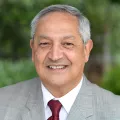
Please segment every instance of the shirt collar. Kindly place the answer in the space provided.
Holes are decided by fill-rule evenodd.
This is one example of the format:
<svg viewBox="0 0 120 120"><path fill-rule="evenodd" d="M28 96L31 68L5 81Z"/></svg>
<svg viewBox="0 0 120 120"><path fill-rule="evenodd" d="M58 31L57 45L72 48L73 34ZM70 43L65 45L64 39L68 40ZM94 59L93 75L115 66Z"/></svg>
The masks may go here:
<svg viewBox="0 0 120 120"><path fill-rule="evenodd" d="M43 94L43 98L44 104L45 109L46 109L48 102L52 99L56 99L60 101L62 105L65 109L67 112L68 114L77 96L82 85L83 77L82 78L77 86L65 95L60 98L55 98L45 87L42 83L41 81L41 85ZM72 95L72 100L71 98Z"/></svg>

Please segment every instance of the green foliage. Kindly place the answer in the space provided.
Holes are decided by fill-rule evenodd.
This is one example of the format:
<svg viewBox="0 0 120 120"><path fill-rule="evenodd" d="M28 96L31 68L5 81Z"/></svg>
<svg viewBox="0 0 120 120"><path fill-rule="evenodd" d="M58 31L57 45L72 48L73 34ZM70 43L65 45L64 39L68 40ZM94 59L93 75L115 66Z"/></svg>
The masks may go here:
<svg viewBox="0 0 120 120"><path fill-rule="evenodd" d="M37 74L34 67L33 62L32 64L31 60L22 60L20 61L15 62L9 61L0 61L0 87L1 87L12 84L25 80L30 79L37 76Z"/></svg>
<svg viewBox="0 0 120 120"><path fill-rule="evenodd" d="M112 67L112 69L111 69L106 73L105 73L103 78L102 87L104 87L104 88L109 90L116 94L120 95L120 65Z"/></svg>
<svg viewBox="0 0 120 120"><path fill-rule="evenodd" d="M109 0L114 3L119 3L120 5L120 0Z"/></svg>
<svg viewBox="0 0 120 120"><path fill-rule="evenodd" d="M107 41L107 44L108 42L110 49L109 47L111 54L112 52L112 56L115 56L116 54L120 49L119 30L120 32L120 13L119 15L120 8L120 4L111 3L110 0L84 0L83 3L82 9L84 13L88 18L90 20L92 31L92 38L94 42L94 46L93 53L94 55L103 53L105 48L104 47L105 42Z"/></svg>
<svg viewBox="0 0 120 120"><path fill-rule="evenodd" d="M15 1L13 2L14 1L3 0L5 1L1 0L4 1L0 3L0 44L0 53L2 57L10 57L14 59L19 58L22 56L27 56L28 52L29 35L28 31L29 33L28 25L29 27L29 17L27 8L23 3Z"/></svg>

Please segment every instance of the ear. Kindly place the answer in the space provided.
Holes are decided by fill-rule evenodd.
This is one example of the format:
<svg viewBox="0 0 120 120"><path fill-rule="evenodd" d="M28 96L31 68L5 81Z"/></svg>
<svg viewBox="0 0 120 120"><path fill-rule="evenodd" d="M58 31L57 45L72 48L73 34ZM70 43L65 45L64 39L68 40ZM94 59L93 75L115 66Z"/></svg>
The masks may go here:
<svg viewBox="0 0 120 120"><path fill-rule="evenodd" d="M34 42L32 38L30 41L30 47L32 50L32 60L34 63Z"/></svg>
<svg viewBox="0 0 120 120"><path fill-rule="evenodd" d="M89 39L85 45L85 61L86 63L89 59L90 53L93 47L93 42L90 38L90 41Z"/></svg>

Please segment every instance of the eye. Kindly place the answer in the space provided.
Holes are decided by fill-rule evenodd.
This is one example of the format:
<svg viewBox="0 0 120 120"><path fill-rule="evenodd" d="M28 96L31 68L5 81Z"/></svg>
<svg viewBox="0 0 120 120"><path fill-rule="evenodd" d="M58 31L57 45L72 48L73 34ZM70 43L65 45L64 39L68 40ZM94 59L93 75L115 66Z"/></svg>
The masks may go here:
<svg viewBox="0 0 120 120"><path fill-rule="evenodd" d="M63 43L63 45L64 47L69 49L74 47L74 44L70 42L67 42Z"/></svg>
<svg viewBox="0 0 120 120"><path fill-rule="evenodd" d="M50 43L48 42L41 42L40 41L39 46L44 48L45 47L49 47L50 45Z"/></svg>

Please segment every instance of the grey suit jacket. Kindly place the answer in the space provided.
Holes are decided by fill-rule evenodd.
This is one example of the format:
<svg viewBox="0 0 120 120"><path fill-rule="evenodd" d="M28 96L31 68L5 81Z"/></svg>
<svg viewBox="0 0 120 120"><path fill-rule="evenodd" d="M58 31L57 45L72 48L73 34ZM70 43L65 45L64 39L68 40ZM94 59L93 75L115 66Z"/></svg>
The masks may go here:
<svg viewBox="0 0 120 120"><path fill-rule="evenodd" d="M34 78L36 79L29 80L24 82L18 83L14 85L8 86L0 89L0 120L45 120L44 115L45 117L44 113L43 98L40 83L40 79L38 78ZM94 84L91 83L84 77L83 83L79 93L68 115L67 120L120 120L120 96L114 95L114 94L103 89Z"/></svg>

